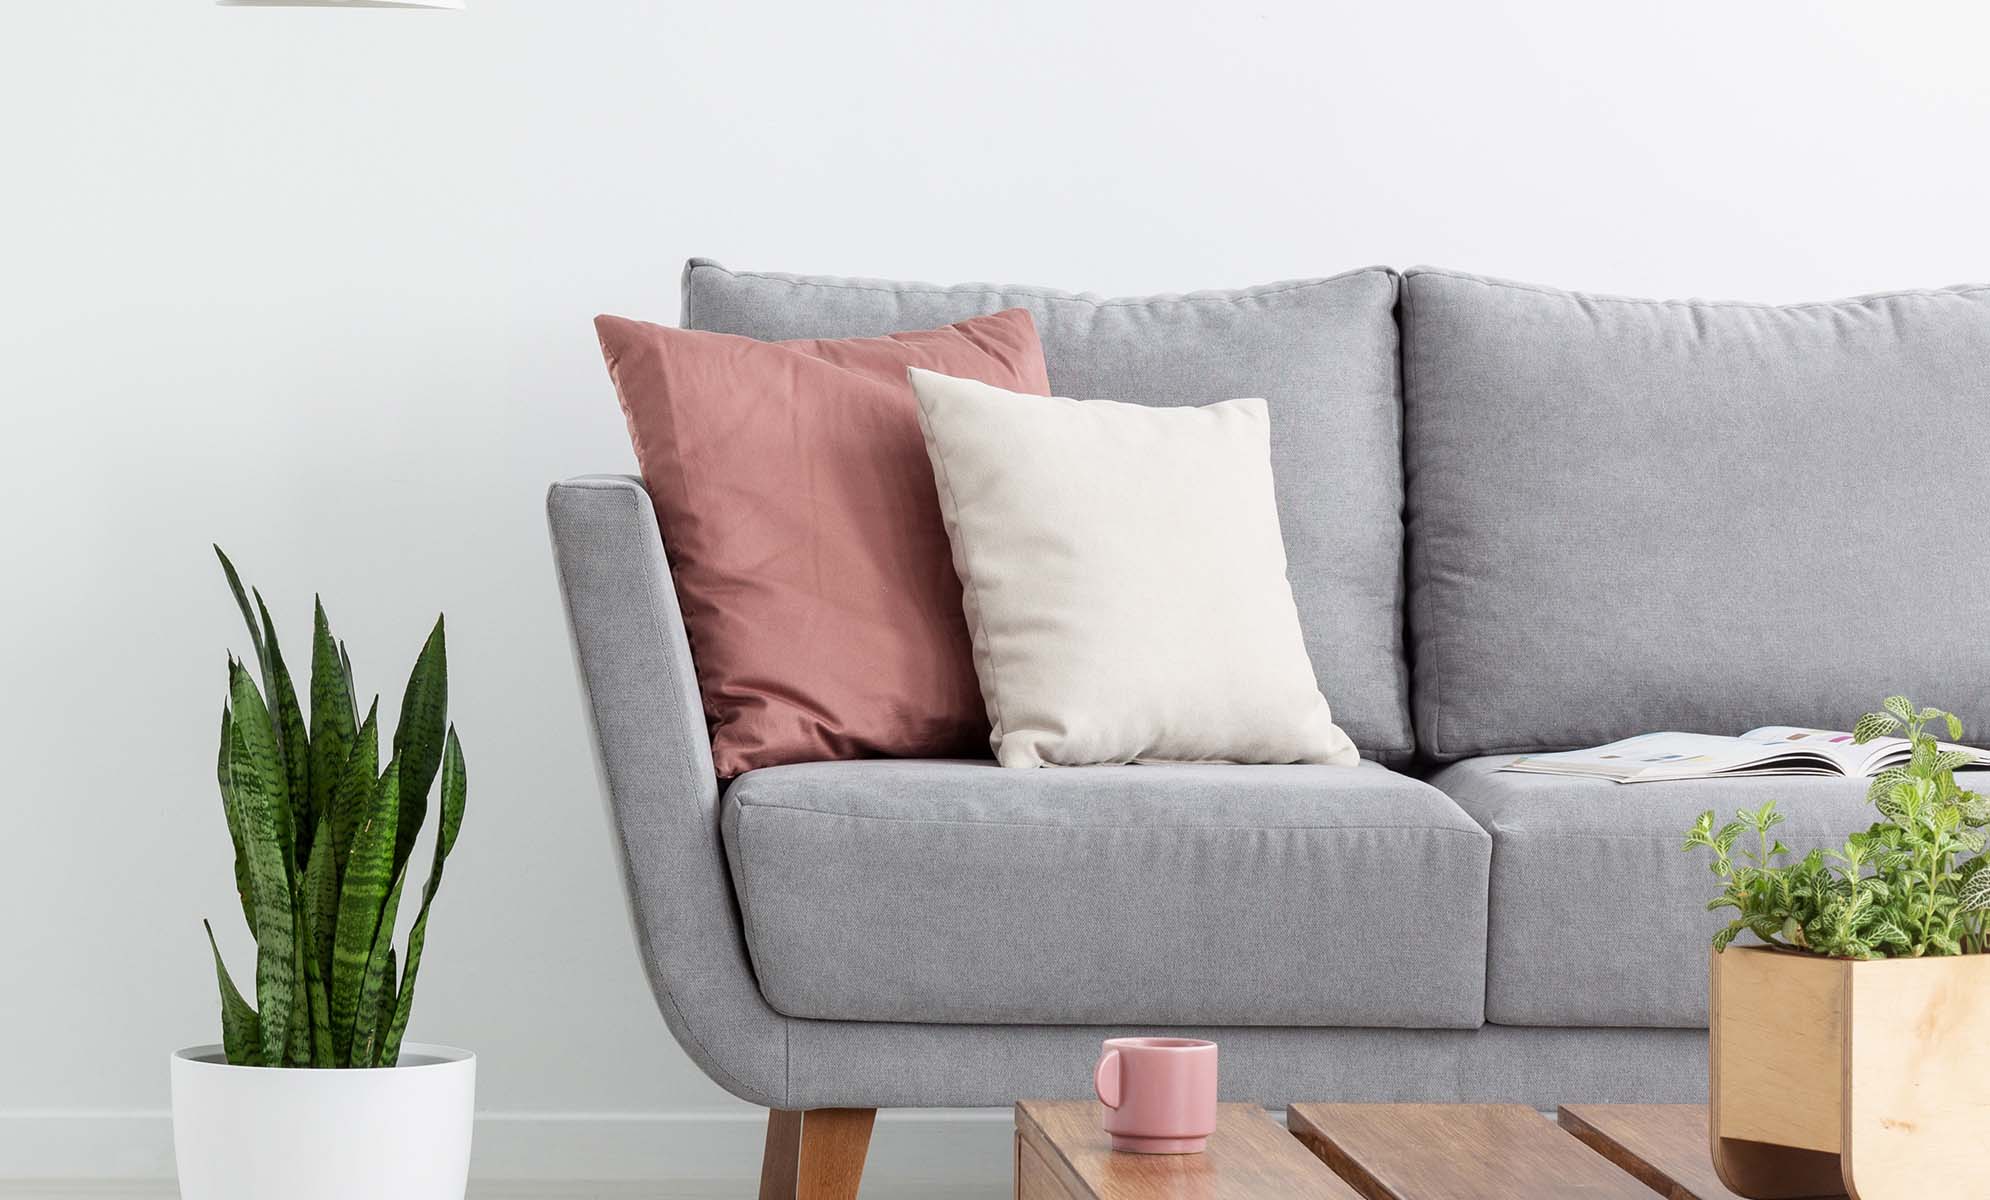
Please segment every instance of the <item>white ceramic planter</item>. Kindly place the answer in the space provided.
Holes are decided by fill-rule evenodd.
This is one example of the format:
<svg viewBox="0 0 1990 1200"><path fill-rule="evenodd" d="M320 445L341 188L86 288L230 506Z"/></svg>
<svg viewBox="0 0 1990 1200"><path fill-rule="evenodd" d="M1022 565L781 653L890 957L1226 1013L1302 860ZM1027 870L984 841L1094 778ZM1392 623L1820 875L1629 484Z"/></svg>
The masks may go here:
<svg viewBox="0 0 1990 1200"><path fill-rule="evenodd" d="M228 1065L220 1045L196 1046L176 1052L171 1059L175 1144L181 1200L464 1200L471 1150L476 1062L472 1053L444 1046L407 1043L396 1068L344 1070L241 1067Z"/></svg>

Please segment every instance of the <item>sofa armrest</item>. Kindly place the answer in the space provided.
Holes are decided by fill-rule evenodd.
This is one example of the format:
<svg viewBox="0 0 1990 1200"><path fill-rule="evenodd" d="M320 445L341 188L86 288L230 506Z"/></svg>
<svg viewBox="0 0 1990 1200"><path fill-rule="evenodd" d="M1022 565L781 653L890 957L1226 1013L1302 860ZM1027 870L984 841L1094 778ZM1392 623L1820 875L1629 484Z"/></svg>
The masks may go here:
<svg viewBox="0 0 1990 1200"><path fill-rule="evenodd" d="M618 843L631 917L656 1001L677 1041L715 1082L752 1103L783 1108L787 1090L787 1022L764 1002L751 970L720 838L718 785L687 637L651 502L639 479L596 474L557 482L548 490L547 515L572 646L593 733L598 776Z"/></svg>

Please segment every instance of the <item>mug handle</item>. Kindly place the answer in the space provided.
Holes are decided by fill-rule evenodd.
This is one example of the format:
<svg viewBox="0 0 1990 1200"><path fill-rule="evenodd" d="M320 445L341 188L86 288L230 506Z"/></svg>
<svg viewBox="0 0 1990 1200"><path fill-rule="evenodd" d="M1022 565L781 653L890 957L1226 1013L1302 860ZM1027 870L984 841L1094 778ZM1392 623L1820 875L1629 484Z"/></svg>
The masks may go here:
<svg viewBox="0 0 1990 1200"><path fill-rule="evenodd" d="M1121 1084L1120 1055L1118 1049L1107 1049L1095 1068L1094 1076L1095 1092L1099 1101L1109 1108L1118 1109L1121 1101Z"/></svg>

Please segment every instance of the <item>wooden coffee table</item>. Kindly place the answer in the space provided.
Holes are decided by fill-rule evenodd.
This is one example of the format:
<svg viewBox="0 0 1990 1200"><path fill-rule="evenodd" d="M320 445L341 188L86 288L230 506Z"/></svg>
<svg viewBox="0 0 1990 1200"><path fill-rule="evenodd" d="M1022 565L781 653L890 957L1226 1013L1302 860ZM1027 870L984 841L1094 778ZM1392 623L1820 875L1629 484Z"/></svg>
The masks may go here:
<svg viewBox="0 0 1990 1200"><path fill-rule="evenodd" d="M1016 1108L1016 1195L1022 1200L1266 1200L1276 1197L1327 1197L1336 1200L1652 1200L1654 1193L1675 1200L1739 1200L1719 1183L1711 1167L1705 1107L1681 1105L1580 1105L1561 1108L1556 1124L1527 1106L1442 1104L1295 1104L1288 1110L1287 1131L1255 1105L1222 1105L1217 1132L1202 1155L1152 1156L1111 1152L1099 1124L1099 1107L1092 1102L1028 1102Z"/></svg>

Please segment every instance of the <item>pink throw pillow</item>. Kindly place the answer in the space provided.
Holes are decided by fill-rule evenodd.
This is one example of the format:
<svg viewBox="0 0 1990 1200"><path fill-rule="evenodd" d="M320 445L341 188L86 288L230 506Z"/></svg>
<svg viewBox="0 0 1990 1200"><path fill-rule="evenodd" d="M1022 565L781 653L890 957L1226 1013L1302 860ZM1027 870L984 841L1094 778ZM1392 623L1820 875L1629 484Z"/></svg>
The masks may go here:
<svg viewBox="0 0 1990 1200"><path fill-rule="evenodd" d="M1028 310L1014 309L936 329L872 338L770 342L602 316L595 323L665 543L694 658L720 777L781 763L883 756L987 756L989 731L952 559L906 368L914 366L1034 395L1050 394L1042 350Z"/></svg>

